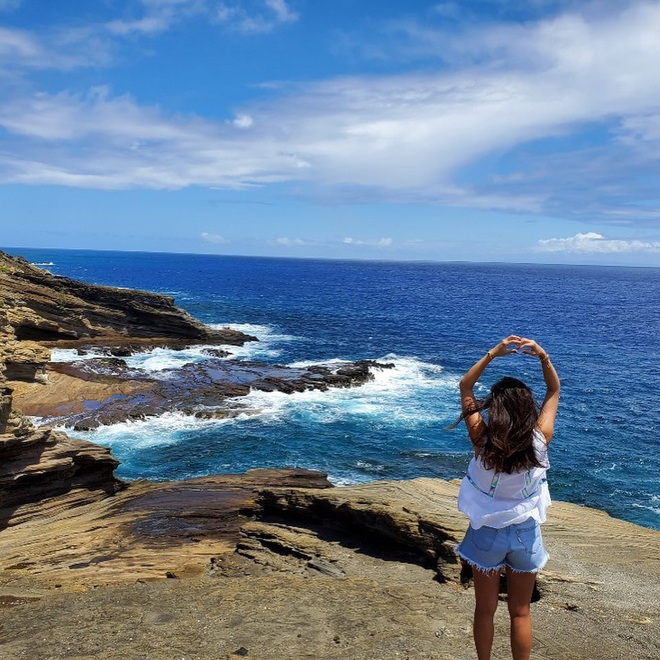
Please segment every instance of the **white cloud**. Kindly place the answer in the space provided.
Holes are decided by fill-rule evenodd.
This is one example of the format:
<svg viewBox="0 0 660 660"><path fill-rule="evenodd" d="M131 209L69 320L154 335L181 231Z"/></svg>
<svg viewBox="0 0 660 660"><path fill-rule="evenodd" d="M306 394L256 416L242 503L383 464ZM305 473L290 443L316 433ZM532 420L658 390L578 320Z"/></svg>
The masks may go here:
<svg viewBox="0 0 660 660"><path fill-rule="evenodd" d="M298 21L299 15L291 9L285 0L253 0L249 2L241 2L225 3L219 3L215 11L215 17L216 21L225 25L231 30L246 34L261 34L271 32L282 25Z"/></svg>
<svg viewBox="0 0 660 660"><path fill-rule="evenodd" d="M231 123L238 128L248 128L253 125L254 121L250 115L244 114L239 114Z"/></svg>
<svg viewBox="0 0 660 660"><path fill-rule="evenodd" d="M347 237L342 240L342 243L346 245L365 246L380 248L385 248L390 246L394 243L392 238L382 238L378 239L366 240L355 239L350 237Z"/></svg>
<svg viewBox="0 0 660 660"><path fill-rule="evenodd" d="M0 55L4 57L8 55L14 55L27 58L33 57L41 51L38 41L31 33L23 30L0 27Z"/></svg>
<svg viewBox="0 0 660 660"><path fill-rule="evenodd" d="M300 165L294 156L281 150L280 145L264 143L261 147L241 139L244 131L229 124L209 122L193 117L166 117L156 107L140 107L128 96L112 97L106 88L95 88L85 97L65 93L54 95L41 94L0 105L0 126L11 134L14 142L20 141L22 148L0 157L0 182L40 183L109 189L137 187L160 188L179 188L194 184L243 189L256 183L264 184L284 179L283 173L297 170Z"/></svg>
<svg viewBox="0 0 660 660"><path fill-rule="evenodd" d="M123 36L133 33L155 34L167 30L170 26L170 20L165 16L149 16L139 19L130 21L116 20L106 23L105 28L112 34Z"/></svg>
<svg viewBox="0 0 660 660"><path fill-rule="evenodd" d="M218 234L214 234L207 232L202 232L201 235L202 240L209 243L216 244L226 244L230 242L229 240L222 236Z"/></svg>
<svg viewBox="0 0 660 660"><path fill-rule="evenodd" d="M139 4L144 8L145 15L140 18L129 20L117 19L98 26L98 30L106 30L114 35L122 36L136 34L154 35L169 29L175 24L194 16L204 15L210 17L212 10L212 3L207 0L139 0Z"/></svg>
<svg viewBox="0 0 660 660"><path fill-rule="evenodd" d="M123 38L138 35L153 37L192 17L202 17L210 23L223 23L227 28L244 33L269 33L283 25L297 21L299 17L284 0L254 0L219 5L212 0L138 0L144 15L129 19L119 18L102 23L93 23L77 27L53 27L38 34L14 28L0 27L0 71L4 67L35 69L68 69L110 64ZM0 11L17 8L22 0L0 0Z"/></svg>
<svg viewBox="0 0 660 660"><path fill-rule="evenodd" d="M34 70L45 69L68 70L85 66L108 65L111 59L111 45L99 37L97 30L93 27L62 29L54 29L47 34L38 36L26 30L0 27L0 71L10 72L16 77L21 70Z"/></svg>
<svg viewBox="0 0 660 660"><path fill-rule="evenodd" d="M312 243L303 239L297 238L280 237L269 242L270 244L275 245L289 247L293 247L306 246Z"/></svg>
<svg viewBox="0 0 660 660"><path fill-rule="evenodd" d="M268 8L273 11L277 18L281 22L293 22L298 20L299 15L288 6L286 0L265 0L265 3Z"/></svg>
<svg viewBox="0 0 660 660"><path fill-rule="evenodd" d="M577 253L608 254L639 252L660 253L660 241L650 241L615 239L609 239L601 234L595 232L577 233L573 237L543 239L539 240L536 247L536 251L551 253L562 252Z"/></svg>
<svg viewBox="0 0 660 660"><path fill-rule="evenodd" d="M442 44L444 57L453 63L454 69L393 76L354 76L269 90L273 98L240 107L234 117L216 121L171 113L101 89L84 96L67 93L0 98L0 126L10 133L0 154L0 182L38 183L109 188L138 187L171 188L198 185L238 188L280 182L304 182L317 191L339 191L357 199L415 201L532 212L552 208L593 210L592 205L611 199L632 214L629 191L660 176L657 154L660 131L660 89L653 63L660 61L660 3L635 2L601 18L571 13L521 26L501 25L472 27L455 36L434 31L427 43ZM530 170L512 166L495 182L492 160L539 140L550 140L581 131L585 127L597 127L619 150L605 160L589 152L530 152L524 164L531 163ZM18 60L46 67L52 51L28 33L9 29L0 33L0 61ZM224 23L262 15L280 25L297 17L287 2L255 0L241 5L223 3ZM209 12L210 3L180 0L143 0L147 19L169 21L193 12ZM482 181L471 180L468 167L487 157ZM133 29L157 29L158 22L144 22ZM607 126L617 127L614 137L606 135ZM72 62L83 60L80 50Z"/></svg>

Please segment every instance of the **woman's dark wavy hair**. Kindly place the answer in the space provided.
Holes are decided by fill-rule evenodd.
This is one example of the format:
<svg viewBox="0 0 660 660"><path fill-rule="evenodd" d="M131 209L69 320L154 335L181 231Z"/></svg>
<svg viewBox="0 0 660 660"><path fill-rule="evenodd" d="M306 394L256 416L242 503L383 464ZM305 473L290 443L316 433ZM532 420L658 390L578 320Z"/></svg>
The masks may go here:
<svg viewBox="0 0 660 660"><path fill-rule="evenodd" d="M483 399L477 400L473 408L462 413L457 423L474 412L488 412L484 418L485 430L482 436L476 443L480 448L480 456L486 468L509 473L528 470L534 467L542 467L533 446L534 431L538 421L539 409L531 390L524 382L512 377L504 377L493 385L489 394Z"/></svg>

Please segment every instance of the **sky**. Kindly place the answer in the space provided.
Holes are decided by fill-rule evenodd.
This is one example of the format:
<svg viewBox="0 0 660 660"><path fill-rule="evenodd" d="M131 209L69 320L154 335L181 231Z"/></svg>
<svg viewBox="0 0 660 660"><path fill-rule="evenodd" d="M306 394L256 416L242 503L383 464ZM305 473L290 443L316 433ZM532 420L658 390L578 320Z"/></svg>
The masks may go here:
<svg viewBox="0 0 660 660"><path fill-rule="evenodd" d="M0 246L103 249L328 258L496 261L660 266L660 0L462 0L451 2L404 0L0 0Z"/></svg>

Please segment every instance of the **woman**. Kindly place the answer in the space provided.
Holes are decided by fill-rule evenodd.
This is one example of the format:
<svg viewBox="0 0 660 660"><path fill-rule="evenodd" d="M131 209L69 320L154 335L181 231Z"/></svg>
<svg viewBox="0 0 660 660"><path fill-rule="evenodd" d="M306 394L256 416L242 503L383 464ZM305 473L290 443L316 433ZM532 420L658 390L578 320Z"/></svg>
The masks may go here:
<svg viewBox="0 0 660 660"><path fill-rule="evenodd" d="M459 493L458 506L470 519L470 526L456 552L473 567L475 598L473 633L479 660L489 660L494 635L494 616L498 602L501 569L506 569L507 600L511 626L511 647L514 660L526 660L530 657L532 641L530 605L536 574L544 565L548 556L543 544L539 525L545 521L550 498L545 476L548 467L547 446L552 437L560 392L560 381L547 352L534 340L511 334L490 350L470 368L460 381L462 418L465 422L475 451ZM516 352L538 357L546 386L546 393L539 411L530 388L519 380L507 376L496 383L483 401L476 398L473 389L491 360Z"/></svg>

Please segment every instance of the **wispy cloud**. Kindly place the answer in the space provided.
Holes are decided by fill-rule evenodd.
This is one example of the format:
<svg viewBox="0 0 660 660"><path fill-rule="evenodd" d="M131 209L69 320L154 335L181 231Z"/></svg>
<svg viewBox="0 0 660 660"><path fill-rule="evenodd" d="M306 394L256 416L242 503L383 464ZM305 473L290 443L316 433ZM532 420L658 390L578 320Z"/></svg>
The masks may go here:
<svg viewBox="0 0 660 660"><path fill-rule="evenodd" d="M386 248L392 246L393 242L392 238L369 239L365 240L361 239L356 239L351 237L347 237L342 240L343 245L362 246L366 246L380 248Z"/></svg>
<svg viewBox="0 0 660 660"><path fill-rule="evenodd" d="M193 17L201 17L212 23L218 24L233 31L245 34L261 34L271 32L283 25L297 21L300 15L292 9L288 0L243 0L231 2L216 2L212 0L139 0L144 13L140 18L119 19L106 23L105 28L110 32L117 35L127 35L133 33L154 34L167 30L176 24Z"/></svg>
<svg viewBox="0 0 660 660"><path fill-rule="evenodd" d="M296 22L300 15L291 9L286 0L254 0L247 2L243 1L230 3L226 2L219 3L215 11L215 20L234 31L246 34L262 34L269 33L283 25Z"/></svg>
<svg viewBox="0 0 660 660"><path fill-rule="evenodd" d="M212 3L207 0L139 0L126 3L127 10L131 12L131 18L119 18L96 26L97 30L120 36L125 36L135 34L142 34L151 36L167 30L174 26L192 17L203 16L210 18L212 13Z"/></svg>
<svg viewBox="0 0 660 660"><path fill-rule="evenodd" d="M109 64L111 60L111 45L100 38L96 29L92 27L66 28L54 28L47 33L37 36L29 31L16 28L0 27L0 71L6 75L10 72L16 77L21 71L42 70L70 70L75 68Z"/></svg>
<svg viewBox="0 0 660 660"><path fill-rule="evenodd" d="M297 21L299 17L286 0L254 0L231 3L217 3L210 0L138 0L126 3L125 10L129 17L120 17L109 21L70 26L63 22L37 34L17 28L0 27L0 70L4 66L11 66L20 69L58 69L67 70L80 67L107 66L113 61L123 39L134 36L154 37L192 18L202 18L210 24L220 25L233 31L246 34L269 33L284 25ZM20 0L0 0L0 11L14 9L19 6Z"/></svg>
<svg viewBox="0 0 660 660"><path fill-rule="evenodd" d="M238 188L284 182L302 182L328 195L349 193L359 201L393 200L531 212L580 213L615 219L617 211L657 223L651 201L660 166L657 156L660 139L660 89L653 63L660 61L660 3L632 2L600 15L571 11L521 26L509 24L479 25L464 29L459 38L435 31L423 43L441 44L447 67L439 71L385 76L355 76L271 89L269 100L245 104L233 117L217 120L174 114L104 90L82 95L67 93L6 97L0 104L0 125L8 134L0 159L0 181L108 188L138 187L171 188L198 185ZM224 25L237 27L244 16L265 17L279 26L297 20L291 4L280 0L255 0L249 3L222 3ZM143 0L144 15L136 18L135 30L150 31L191 12L209 12L207 1ZM0 62L11 58L45 66L54 47L23 31L0 31ZM569 136L579 136L584 130L600 133L595 146L579 150L562 142Z"/></svg>
<svg viewBox="0 0 660 660"><path fill-rule="evenodd" d="M298 247L319 246L321 242L307 239L298 238L280 237L275 239L268 241L268 244L275 246L286 247Z"/></svg>
<svg viewBox="0 0 660 660"><path fill-rule="evenodd" d="M221 235L213 233L206 232L202 232L201 237L203 241L213 244L226 244L230 242L229 240Z"/></svg>
<svg viewBox="0 0 660 660"><path fill-rule="evenodd" d="M616 239L609 239L595 231L585 233L579 233L571 237L543 239L539 240L536 246L536 252L555 253L563 252L568 253L615 254L640 252L651 253L660 253L660 241L651 241Z"/></svg>
<svg viewBox="0 0 660 660"><path fill-rule="evenodd" d="M167 30L170 26L171 22L169 17L165 16L148 16L139 19L131 20L116 20L110 21L104 26L110 34L124 36L134 33L155 34Z"/></svg>

